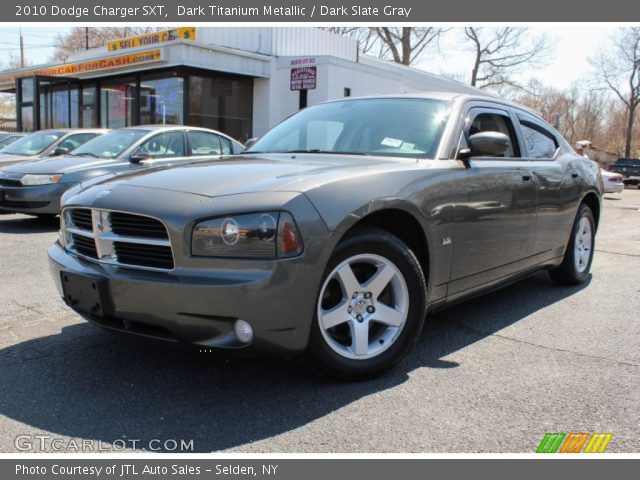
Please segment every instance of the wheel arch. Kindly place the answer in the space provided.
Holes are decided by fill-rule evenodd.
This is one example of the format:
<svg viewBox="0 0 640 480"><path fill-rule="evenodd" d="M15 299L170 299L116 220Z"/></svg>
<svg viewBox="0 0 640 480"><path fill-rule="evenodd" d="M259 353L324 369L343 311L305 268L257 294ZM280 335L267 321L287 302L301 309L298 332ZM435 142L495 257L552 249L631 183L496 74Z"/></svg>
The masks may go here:
<svg viewBox="0 0 640 480"><path fill-rule="evenodd" d="M429 281L431 263L430 254L430 241L426 221L414 205L392 201L385 203L374 209L368 208L366 212L356 213L349 216L337 230L341 232L333 248L350 235L360 226L367 226L379 228L388 232L398 237L413 251L419 262L428 285Z"/></svg>
<svg viewBox="0 0 640 480"><path fill-rule="evenodd" d="M600 216L601 205L600 198L597 193L592 191L588 191L582 198L580 204L586 204L591 210L594 216L596 226L596 230L598 228Z"/></svg>

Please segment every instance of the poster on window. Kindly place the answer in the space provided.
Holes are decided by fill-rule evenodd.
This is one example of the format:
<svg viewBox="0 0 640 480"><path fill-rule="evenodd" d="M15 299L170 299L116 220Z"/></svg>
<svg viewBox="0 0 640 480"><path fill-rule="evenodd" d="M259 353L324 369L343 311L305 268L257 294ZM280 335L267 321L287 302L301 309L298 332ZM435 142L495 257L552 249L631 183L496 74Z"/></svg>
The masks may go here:
<svg viewBox="0 0 640 480"><path fill-rule="evenodd" d="M308 67L291 68L290 89L291 91L300 90L308 90L316 88L317 68L316 66L312 66Z"/></svg>

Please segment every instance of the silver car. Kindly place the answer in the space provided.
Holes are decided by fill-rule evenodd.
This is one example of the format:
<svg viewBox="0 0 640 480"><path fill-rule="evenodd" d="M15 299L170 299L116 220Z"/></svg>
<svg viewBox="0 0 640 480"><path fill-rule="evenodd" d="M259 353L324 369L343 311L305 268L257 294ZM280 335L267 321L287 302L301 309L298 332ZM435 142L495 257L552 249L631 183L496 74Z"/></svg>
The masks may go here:
<svg viewBox="0 0 640 480"><path fill-rule="evenodd" d="M58 215L61 195L71 187L81 182L109 173L132 171L189 162L211 157L236 154L243 150L244 146L221 132L196 127L147 125L113 130L84 144L71 152L53 159L49 158L16 164L0 169L0 211L40 215Z"/></svg>
<svg viewBox="0 0 640 480"><path fill-rule="evenodd" d="M16 163L29 161L45 157L53 157L66 154L77 148L92 139L109 131L105 129L49 129L27 134L15 141L10 143L0 150L0 169Z"/></svg>

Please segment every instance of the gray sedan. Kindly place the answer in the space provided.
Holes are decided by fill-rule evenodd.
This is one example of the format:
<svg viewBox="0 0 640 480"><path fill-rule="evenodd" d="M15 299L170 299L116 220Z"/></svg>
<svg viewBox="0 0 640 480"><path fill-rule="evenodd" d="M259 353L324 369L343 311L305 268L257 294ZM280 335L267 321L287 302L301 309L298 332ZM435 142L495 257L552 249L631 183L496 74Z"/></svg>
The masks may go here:
<svg viewBox="0 0 640 480"><path fill-rule="evenodd" d="M83 181L109 173L142 169L192 161L199 159L238 153L243 150L244 146L220 132L195 127L173 126L141 126L114 130L90 141L69 153L53 159L45 159L12 165L0 170L0 211L41 215L56 215L59 211L60 198L67 189Z"/></svg>
<svg viewBox="0 0 640 480"><path fill-rule="evenodd" d="M109 130L103 129L57 129L53 130L42 130L37 132L24 135L19 139L4 146L0 152L0 169L16 163L29 161L45 157L53 157L66 154L77 148L95 137L107 132Z"/></svg>
<svg viewBox="0 0 640 480"><path fill-rule="evenodd" d="M536 113L515 104L481 96L434 94L340 100L311 107L293 116L259 139L245 154L220 161L121 176L76 187L65 196L59 241L48 249L54 280L64 301L87 320L110 330L213 348L301 357L323 373L351 379L374 376L400 362L418 338L427 313L540 270L547 270L557 283L578 284L589 278L603 184L596 164L576 154L563 138Z"/></svg>

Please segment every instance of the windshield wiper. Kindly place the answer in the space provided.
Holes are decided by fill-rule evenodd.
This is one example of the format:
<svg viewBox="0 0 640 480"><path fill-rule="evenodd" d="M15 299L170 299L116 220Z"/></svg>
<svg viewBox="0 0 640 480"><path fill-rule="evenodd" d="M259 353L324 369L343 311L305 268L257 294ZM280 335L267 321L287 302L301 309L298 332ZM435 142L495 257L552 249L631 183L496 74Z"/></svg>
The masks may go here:
<svg viewBox="0 0 640 480"><path fill-rule="evenodd" d="M97 158L101 158L101 157L95 154L88 152L80 152L82 153L70 154L73 156L87 156Z"/></svg>
<svg viewBox="0 0 640 480"><path fill-rule="evenodd" d="M364 152L354 151L332 151L317 149L301 149L299 150L292 150L280 152L281 153L287 153L285 154L294 153L304 153L325 154L360 155L365 156L370 155ZM273 153L278 153L276 152L270 152Z"/></svg>

